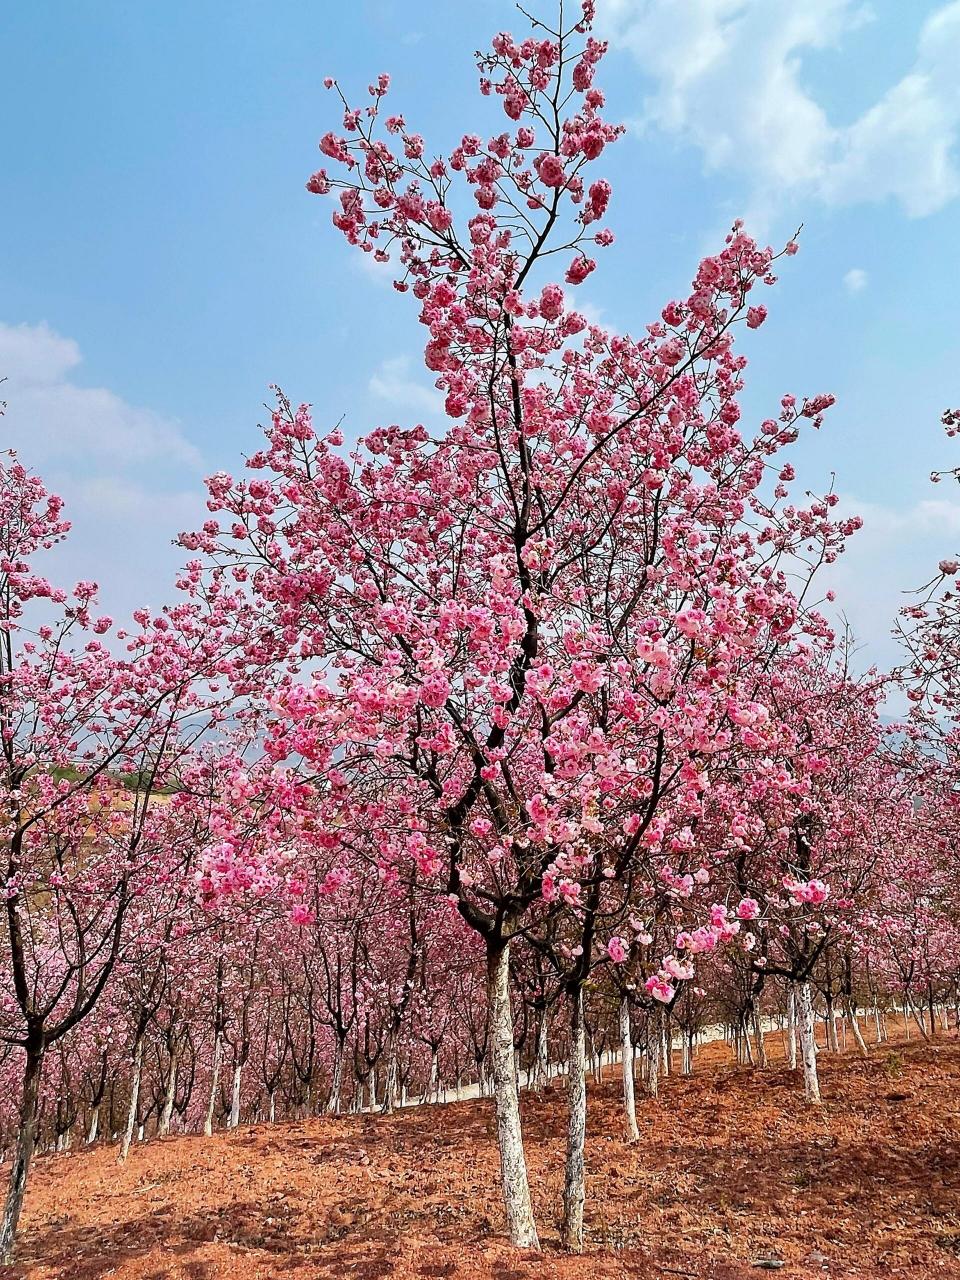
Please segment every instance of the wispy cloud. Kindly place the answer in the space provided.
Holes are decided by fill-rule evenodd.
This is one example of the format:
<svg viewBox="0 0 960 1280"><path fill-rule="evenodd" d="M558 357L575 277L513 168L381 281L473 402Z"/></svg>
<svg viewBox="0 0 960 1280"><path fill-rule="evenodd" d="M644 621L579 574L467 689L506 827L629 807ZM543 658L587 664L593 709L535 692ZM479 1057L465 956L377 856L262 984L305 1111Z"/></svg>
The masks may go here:
<svg viewBox="0 0 960 1280"><path fill-rule="evenodd" d="M24 447L29 463L40 465L50 460L102 458L121 465L159 459L171 460L195 468L201 464L198 451L184 436L176 423L149 410L131 405L107 388L80 386L72 377L82 362L79 346L73 339L61 336L47 325L10 325L0 322L0 377L6 376L2 397L9 402L4 424L7 439Z"/></svg>
<svg viewBox="0 0 960 1280"><path fill-rule="evenodd" d="M844 47L844 56L855 57L856 32L872 15L859 0L677 0L601 0L601 18L609 34L633 55L650 84L640 112L642 126L664 130L701 149L708 169L741 172L750 184L749 202L755 218L762 221L777 211L787 197L800 194L837 206L895 198L910 217L935 213L960 194L960 175L955 150L960 134L960 0L941 5L919 26L914 50L905 54L903 75L851 124L835 124L804 78L804 61L823 49Z"/></svg>
<svg viewBox="0 0 960 1280"><path fill-rule="evenodd" d="M385 360L369 380L368 389L372 395L397 407L421 413L432 414L442 413L442 403L438 391L416 380L411 373L411 362L408 356L400 356Z"/></svg>
<svg viewBox="0 0 960 1280"><path fill-rule="evenodd" d="M845 273L843 280L843 284L845 289L852 294L856 294L863 291L867 286L869 279L868 273L863 268L852 268Z"/></svg>
<svg viewBox="0 0 960 1280"><path fill-rule="evenodd" d="M83 361L79 344L46 325L0 324L0 377L6 376L0 392L8 407L0 423L4 445L15 448L24 464L42 475L48 487L62 495L73 527L68 540L51 553L50 575L65 583L81 578L100 582L102 606L116 617L126 617L139 604L157 605L172 596L174 571L184 558L171 541L184 528L198 527L205 516L200 454L176 422L149 409L132 405L109 388L82 386L76 378Z"/></svg>
<svg viewBox="0 0 960 1280"><path fill-rule="evenodd" d="M869 502L853 495L845 495L838 509L842 515L860 514L864 527L850 538L843 555L824 572L824 584L834 588L837 595L836 609L850 622L861 651L861 660L886 669L896 664L903 656L892 633L900 608L911 600L911 593L930 580L941 557L954 554L960 546L960 502L947 496L925 499L901 508Z"/></svg>

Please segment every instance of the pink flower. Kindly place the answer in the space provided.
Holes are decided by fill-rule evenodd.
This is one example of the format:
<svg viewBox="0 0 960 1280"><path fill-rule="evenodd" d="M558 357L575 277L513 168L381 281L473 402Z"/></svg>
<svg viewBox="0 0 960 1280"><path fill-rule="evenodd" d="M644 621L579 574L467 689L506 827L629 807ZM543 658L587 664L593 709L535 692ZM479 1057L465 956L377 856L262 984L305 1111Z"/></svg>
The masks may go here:
<svg viewBox="0 0 960 1280"><path fill-rule="evenodd" d="M820 905L827 900L829 893L829 887L823 880L815 879L809 882L807 886L807 901L814 905Z"/></svg>
<svg viewBox="0 0 960 1280"><path fill-rule="evenodd" d="M658 974L648 978L644 984L645 990L655 999L662 1003L669 1003L675 994L675 989L665 978Z"/></svg>
<svg viewBox="0 0 960 1280"><path fill-rule="evenodd" d="M758 918L760 911L758 902L752 898L743 898L736 908L736 914L740 920L752 920Z"/></svg>
<svg viewBox="0 0 960 1280"><path fill-rule="evenodd" d="M446 231L452 224L452 215L449 210L438 202L432 201L427 204L426 208L428 220L432 228L438 232Z"/></svg>
<svg viewBox="0 0 960 1280"><path fill-rule="evenodd" d="M545 153L538 158L534 165L540 179L546 186L558 188L564 185L566 179L566 175L563 163L559 156L552 153Z"/></svg>
<svg viewBox="0 0 960 1280"><path fill-rule="evenodd" d="M575 285L582 283L596 267L596 261L579 255L573 261L566 272L565 279L568 284Z"/></svg>
<svg viewBox="0 0 960 1280"><path fill-rule="evenodd" d="M564 878L559 883L559 888L560 894L567 906L579 906L581 902L582 886L577 882Z"/></svg>
<svg viewBox="0 0 960 1280"><path fill-rule="evenodd" d="M747 327L751 329L756 329L763 323L767 316L767 309L762 305L757 305L749 308L747 314Z"/></svg>
<svg viewBox="0 0 960 1280"><path fill-rule="evenodd" d="M612 936L607 943L607 954L611 961L616 964L623 964L627 958L628 952L627 946L622 938L618 936Z"/></svg>
<svg viewBox="0 0 960 1280"><path fill-rule="evenodd" d="M564 297L562 288L556 284L547 284L542 291L539 304L540 313L543 318L549 320L555 320L563 313Z"/></svg>

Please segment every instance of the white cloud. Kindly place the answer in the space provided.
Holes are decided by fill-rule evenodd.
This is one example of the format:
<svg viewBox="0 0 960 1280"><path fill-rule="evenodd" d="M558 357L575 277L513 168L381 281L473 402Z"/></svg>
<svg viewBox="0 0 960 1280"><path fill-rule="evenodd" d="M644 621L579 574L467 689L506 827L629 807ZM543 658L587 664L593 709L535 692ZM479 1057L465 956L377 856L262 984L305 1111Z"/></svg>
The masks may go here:
<svg viewBox="0 0 960 1280"><path fill-rule="evenodd" d="M47 575L67 585L81 578L101 583L101 606L116 617L125 619L139 604L159 605L172 597L175 570L185 557L171 542L182 529L198 527L205 517L200 455L175 422L151 410L131 405L108 388L82 386L74 379L82 360L79 344L46 325L0 324L0 378L0 397L8 403L0 425L5 446L15 448L25 466L40 473L47 487L64 498L72 529L67 540L50 553Z"/></svg>
<svg viewBox="0 0 960 1280"><path fill-rule="evenodd" d="M869 279L868 273L863 268L852 268L843 276L843 283L845 288L849 293L854 294L861 292L867 286Z"/></svg>
<svg viewBox="0 0 960 1280"><path fill-rule="evenodd" d="M70 377L81 363L81 352L75 340L63 337L46 325L8 325L0 322L0 377L6 377L1 392L8 405L4 424L7 438L20 442L27 451L26 460L39 466L53 459L101 457L122 464L161 458L196 467L200 462L198 451L185 439L176 423L149 410L132 406L107 388L80 386Z"/></svg>
<svg viewBox="0 0 960 1280"><path fill-rule="evenodd" d="M378 261L372 253L351 253L349 261L351 269L382 288L392 288L394 280L398 277L398 265L392 260L386 262Z"/></svg>
<svg viewBox="0 0 960 1280"><path fill-rule="evenodd" d="M411 361L406 355L385 360L369 380L368 388L371 394L388 402L394 407L414 410L415 412L433 414L442 412L442 402L436 389L427 386L413 378L410 371Z"/></svg>
<svg viewBox="0 0 960 1280"><path fill-rule="evenodd" d="M865 501L854 496L844 496L837 511L844 516L860 514L864 527L850 538L842 556L824 572L822 584L836 590L837 600L832 609L834 616L843 615L849 620L860 648L860 665L874 664L887 670L903 658L892 632L901 607L910 602L910 594L931 579L941 558L955 553L960 545L960 501L943 498L922 499L908 507L898 508Z"/></svg>
<svg viewBox="0 0 960 1280"><path fill-rule="evenodd" d="M659 0L601 0L601 20L616 43L631 52L652 84L643 106L641 123L673 134L702 149L708 168L740 171L750 180L754 219L764 220L791 194L817 197L827 203L841 205L895 198L911 217L933 213L960 194L960 172L953 151L960 137L960 0L941 5L920 27L912 67L852 124L834 124L804 82L804 59L822 49L836 48L871 16L859 0ZM857 56L852 42L848 57Z"/></svg>
<svg viewBox="0 0 960 1280"><path fill-rule="evenodd" d="M73 486L74 503L79 512L87 513L99 519L126 521L133 520L163 523L172 534L193 526L192 522L208 518L205 506L205 491L201 484L179 490L152 491L136 480L112 475L98 475L76 481Z"/></svg>
<svg viewBox="0 0 960 1280"><path fill-rule="evenodd" d="M0 376L7 380L6 384L26 388L60 383L71 370L80 364L82 358L77 343L71 339L60 336L45 323L34 326L23 324L14 326L0 323Z"/></svg>

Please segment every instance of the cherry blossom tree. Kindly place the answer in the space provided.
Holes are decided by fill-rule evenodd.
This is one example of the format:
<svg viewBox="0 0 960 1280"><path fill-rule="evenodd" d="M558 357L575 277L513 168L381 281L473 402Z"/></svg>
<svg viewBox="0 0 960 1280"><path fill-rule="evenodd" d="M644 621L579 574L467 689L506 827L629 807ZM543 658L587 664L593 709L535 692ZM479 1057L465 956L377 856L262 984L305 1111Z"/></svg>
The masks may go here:
<svg viewBox="0 0 960 1280"><path fill-rule="evenodd" d="M788 502L792 467L774 460L806 420L816 427L832 398L785 399L752 436L738 429L744 357L733 348L735 327L759 328L767 314L753 290L772 281L776 255L735 227L720 253L701 262L688 297L671 302L638 339L589 325L570 297L597 265L589 254L614 240L604 225L611 186L587 171L623 130L605 119L595 73L606 47L590 34L594 4L587 0L572 21L534 24L525 40L501 33L479 61L482 95L500 100L512 126L491 138L466 133L447 159L433 158L402 115L385 115L386 76L371 85L367 108L343 104L343 133L324 134L320 148L338 170L316 172L307 187L336 197L334 224L350 243L381 261L398 260L397 290L414 293L427 334L425 360L443 394L451 426L436 439L422 426L378 428L345 458L340 430L316 435L308 413L281 400L248 480L217 474L209 483L211 519L182 543L250 588L261 624L314 674L279 691L266 751L279 766L304 762L316 779L316 818L347 864L375 832L375 859L419 895L447 898L486 945L489 1035L506 1217L515 1243L536 1246L517 1100L509 974L512 941L565 913L580 934L579 958L564 971L574 1043L583 1043L582 987L596 957L597 920L669 874L703 807L707 760L756 717L739 692L751 668L786 651L803 623L806 580L819 564L832 560L856 523L832 520L833 495L800 506ZM566 1241L582 1246L583 1089L580 1068L572 1072ZM650 974L654 992L672 999L671 970ZM708 916L703 926L720 937L727 926ZM564 284L550 270L559 254Z"/></svg>
<svg viewBox="0 0 960 1280"><path fill-rule="evenodd" d="M126 918L136 900L178 874L191 848L172 833L162 802L196 743L219 724L241 678L242 657L233 630L243 617L239 600L227 600L222 583L207 581L202 597L181 600L159 614L137 611L132 629L115 631L111 619L94 614L96 585L82 581L69 594L36 572L35 559L67 535L61 502L12 455L0 465L0 789L5 857L1 1037L21 1050L24 1069L19 1133L0 1236L0 1255L10 1258L36 1136L37 1108L44 1054L90 1014L124 951Z"/></svg>

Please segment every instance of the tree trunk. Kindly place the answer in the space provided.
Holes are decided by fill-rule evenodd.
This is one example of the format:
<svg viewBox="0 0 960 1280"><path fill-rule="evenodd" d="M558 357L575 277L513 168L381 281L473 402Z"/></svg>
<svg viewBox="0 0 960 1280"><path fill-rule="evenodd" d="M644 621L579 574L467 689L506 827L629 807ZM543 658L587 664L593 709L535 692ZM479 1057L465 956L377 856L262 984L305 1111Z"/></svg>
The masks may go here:
<svg viewBox="0 0 960 1280"><path fill-rule="evenodd" d="M597 1052L595 1042L591 1033L591 1044L593 1055L592 1067L595 1084L602 1084L602 1076L604 1051L602 1048Z"/></svg>
<svg viewBox="0 0 960 1280"><path fill-rule="evenodd" d="M369 1068L367 1076L368 1098L368 1104L371 1111L376 1110L378 1105L377 1092L376 1070L373 1066Z"/></svg>
<svg viewBox="0 0 960 1280"><path fill-rule="evenodd" d="M792 981L788 983L787 996L787 1052L789 1070L796 1070L798 1064L797 1045L797 1006L795 985Z"/></svg>
<svg viewBox="0 0 960 1280"><path fill-rule="evenodd" d="M852 999L848 1003L848 1014L852 1032L859 1051L864 1057L868 1056L868 1049L860 1029L857 1016L856 1007Z"/></svg>
<svg viewBox="0 0 960 1280"><path fill-rule="evenodd" d="M672 1057L672 1047L673 1037L668 1013L661 1013L660 1026L661 1045L660 1052L660 1062L664 1076L669 1077L672 1073L673 1066Z"/></svg>
<svg viewBox="0 0 960 1280"><path fill-rule="evenodd" d="M924 1040L929 1040L930 1038L925 1025L925 1021L923 1016L911 999L908 996L905 1002L905 1009L904 1016L907 1029L907 1038L909 1038L909 1022L907 1014L908 1009L914 1020L921 1035Z"/></svg>
<svg viewBox="0 0 960 1280"><path fill-rule="evenodd" d="M92 1107L90 1115L90 1120L87 1137L87 1143L91 1144L95 1142L98 1136L99 1130L100 1108L102 1104L98 1103Z"/></svg>
<svg viewBox="0 0 960 1280"><path fill-rule="evenodd" d="M630 1005L625 996L620 1003L619 1024L621 1041L622 1073L626 1135L628 1143L640 1140L636 1112L634 1081L634 1052L631 1029Z"/></svg>
<svg viewBox="0 0 960 1280"><path fill-rule="evenodd" d="M326 1107L327 1114L338 1115L340 1111L340 1102L344 1064L345 1043L338 1035L335 1039L333 1068L330 1092Z"/></svg>
<svg viewBox="0 0 960 1280"><path fill-rule="evenodd" d="M392 1114L396 1108L397 1082L397 1055L396 1030L392 1028L388 1035L387 1062L384 1092L384 1097L382 1109L383 1114Z"/></svg>
<svg viewBox="0 0 960 1280"><path fill-rule="evenodd" d="M428 1100L435 1102L440 1102L439 1073L439 1063L438 1050L431 1046L431 1060L429 1081L428 1088Z"/></svg>
<svg viewBox="0 0 960 1280"><path fill-rule="evenodd" d="M274 1123L276 1118L275 1103L275 1089L270 1089L268 1095L268 1117L270 1124Z"/></svg>
<svg viewBox="0 0 960 1280"><path fill-rule="evenodd" d="M755 1007L752 1018L754 1035L756 1040L757 1050L757 1063L762 1068L767 1068L767 1063L766 1046L764 1038L762 1016L759 1011Z"/></svg>
<svg viewBox="0 0 960 1280"><path fill-rule="evenodd" d="M653 1019L652 1023L648 1019L647 1040L647 1067L646 1082L648 1095L652 1098L657 1099L659 1092L660 1060L662 1037L658 1019Z"/></svg>
<svg viewBox="0 0 960 1280"><path fill-rule="evenodd" d="M810 1105L819 1105L821 1098L817 1068L817 1050L815 1034L815 1022L810 982L805 981L798 984L797 998L798 1014L798 1025L803 1071L805 1098Z"/></svg>
<svg viewBox="0 0 960 1280"><path fill-rule="evenodd" d="M208 1105L204 1123L204 1135L210 1137L213 1132L213 1122L216 1100L219 1088L219 1079L222 1056L222 1038L218 1030L215 1040L211 1085Z"/></svg>
<svg viewBox="0 0 960 1280"><path fill-rule="evenodd" d="M19 1119L20 1124L15 1146L2 1224L0 1228L0 1261L7 1264L13 1261L15 1239L36 1141L39 1093L43 1059L43 1047L30 1047L26 1052Z"/></svg>
<svg viewBox="0 0 960 1280"><path fill-rule="evenodd" d="M752 1067L755 1063L753 1047L750 1035L749 1024L746 1017L742 1017L740 1025L740 1040L742 1044L746 1063Z"/></svg>
<svg viewBox="0 0 960 1280"><path fill-rule="evenodd" d="M243 1065L239 1059L234 1066L232 1085L231 1106L227 1127L234 1128L239 1125L240 1115L242 1071Z"/></svg>
<svg viewBox="0 0 960 1280"><path fill-rule="evenodd" d="M520 1247L540 1248L533 1215L523 1146L519 1101L514 1070L513 1020L509 984L509 943L488 947L488 992L489 1050L491 1061L503 1197L511 1243Z"/></svg>
<svg viewBox="0 0 960 1280"><path fill-rule="evenodd" d="M163 1136L169 1133L176 1092L176 1082L179 1053L179 1046L175 1041L172 1046L168 1074L167 1085L163 1107L158 1128L159 1135Z"/></svg>
<svg viewBox="0 0 960 1280"><path fill-rule="evenodd" d="M139 1095L142 1072L142 1064L144 1041L144 1034L142 1033L136 1037L133 1060L133 1072L127 1120L118 1160L122 1163L126 1160L133 1138L137 1115L139 1100Z"/></svg>
<svg viewBox="0 0 960 1280"><path fill-rule="evenodd" d="M681 1074L685 1077L691 1076L693 1072L693 1032L689 1030L685 1030L682 1034L681 1047Z"/></svg>
<svg viewBox="0 0 960 1280"><path fill-rule="evenodd" d="M539 1090L545 1086L548 1078L548 1017L547 1010L543 1009L538 1029L535 1069L535 1087Z"/></svg>
<svg viewBox="0 0 960 1280"><path fill-rule="evenodd" d="M563 1209L562 1240L565 1248L575 1252L582 1252L585 1193L585 1165L584 1158L586 1127L586 1052L582 985L570 994L570 1058L568 1078L568 1124Z"/></svg>

